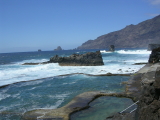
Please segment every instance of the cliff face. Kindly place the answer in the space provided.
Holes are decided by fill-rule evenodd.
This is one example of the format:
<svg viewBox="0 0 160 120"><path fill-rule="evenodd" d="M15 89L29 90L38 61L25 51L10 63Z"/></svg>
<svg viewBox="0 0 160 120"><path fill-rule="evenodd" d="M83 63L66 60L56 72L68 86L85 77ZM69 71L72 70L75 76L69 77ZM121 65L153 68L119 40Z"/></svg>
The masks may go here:
<svg viewBox="0 0 160 120"><path fill-rule="evenodd" d="M132 25L132 24L118 31L112 32L101 36L94 40L90 40L84 43L76 49L104 49L108 48L109 45L114 45L118 48L147 48L148 46L148 44L160 44L160 15L152 19L147 20L136 25Z"/></svg>

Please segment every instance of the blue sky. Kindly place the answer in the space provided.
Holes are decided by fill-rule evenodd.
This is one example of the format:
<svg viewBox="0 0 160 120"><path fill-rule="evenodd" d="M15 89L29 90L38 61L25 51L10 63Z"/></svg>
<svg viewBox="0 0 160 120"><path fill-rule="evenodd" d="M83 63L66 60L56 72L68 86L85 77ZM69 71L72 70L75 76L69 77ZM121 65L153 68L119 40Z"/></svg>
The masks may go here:
<svg viewBox="0 0 160 120"><path fill-rule="evenodd" d="M160 0L0 0L0 53L9 52L37 51L38 49L42 49L43 51L52 50L60 46L66 50L75 48L79 46L88 40L93 39L93 40L102 35L106 34L110 32L116 31L121 29L128 25L133 24L135 25L145 20L150 19L160 14Z"/></svg>

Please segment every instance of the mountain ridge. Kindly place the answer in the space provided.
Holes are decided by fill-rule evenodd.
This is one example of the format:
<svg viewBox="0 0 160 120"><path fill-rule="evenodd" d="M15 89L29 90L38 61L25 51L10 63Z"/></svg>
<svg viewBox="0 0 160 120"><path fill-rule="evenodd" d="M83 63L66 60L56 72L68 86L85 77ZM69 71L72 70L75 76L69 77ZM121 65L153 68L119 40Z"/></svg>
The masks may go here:
<svg viewBox="0 0 160 120"><path fill-rule="evenodd" d="M77 49L106 49L111 45L115 45L116 48L147 48L148 46L148 44L160 44L160 15L157 16L151 19L149 19L139 23L136 25L131 24L120 30L108 33L109 34L102 35L98 37L94 40L89 40L82 44L81 46L77 47Z"/></svg>

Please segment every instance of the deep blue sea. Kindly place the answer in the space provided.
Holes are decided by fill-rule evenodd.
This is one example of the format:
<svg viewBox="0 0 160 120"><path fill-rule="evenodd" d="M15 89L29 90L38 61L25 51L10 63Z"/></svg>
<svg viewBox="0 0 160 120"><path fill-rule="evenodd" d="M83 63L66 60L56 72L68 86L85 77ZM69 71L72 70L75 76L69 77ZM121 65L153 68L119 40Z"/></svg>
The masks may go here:
<svg viewBox="0 0 160 120"><path fill-rule="evenodd" d="M23 113L30 110L39 109L55 109L61 107L65 105L69 102L77 95L84 92L91 91L116 92L123 92L125 87L125 86L121 84L122 81L126 81L130 78L126 76L90 76L84 74L87 74L96 75L100 74L113 73L122 74L126 73L130 74L134 73L145 65L133 65L134 63L147 62L150 52L145 49L120 49L113 52L108 52L101 50L103 61L105 65L101 66L59 66L58 63L53 63L42 65L21 65L27 62L31 63L44 62L48 60L55 55L64 56L68 56L72 54L82 54L88 52L94 52L97 50L75 50L53 51L30 52L10 53L0 53L0 116L0 120L20 120ZM95 111L99 108L100 103L106 103L106 108L100 112L105 111L103 116L106 116L107 106L109 105L114 106L119 103L120 102L116 98L114 103L114 97L109 97L110 103L109 101L103 102L107 99L101 98L96 100L98 101L92 104L97 107L94 108ZM72 117L72 120L79 118L79 120L93 120L97 120L95 116L92 118L93 115L87 116L91 112L84 112L88 114L86 116L79 114L78 117ZM121 105L118 110L124 109L129 104L132 102L130 99L126 99L125 105ZM108 112L115 111L115 107L109 109ZM100 113L95 112L95 115L98 114ZM1 87L5 85L7 87ZM78 74L80 73L85 73L83 74Z"/></svg>

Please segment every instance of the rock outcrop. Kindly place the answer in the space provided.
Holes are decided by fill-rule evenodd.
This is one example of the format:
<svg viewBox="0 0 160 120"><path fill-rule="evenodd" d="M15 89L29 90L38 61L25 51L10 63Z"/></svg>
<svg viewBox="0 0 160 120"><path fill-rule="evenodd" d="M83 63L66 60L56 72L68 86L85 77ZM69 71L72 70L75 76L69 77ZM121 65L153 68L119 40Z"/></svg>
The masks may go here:
<svg viewBox="0 0 160 120"><path fill-rule="evenodd" d="M74 54L68 57L60 57L57 55L53 56L55 57L50 58L50 61L48 62L53 63L59 63L59 65L64 66L95 66L104 65L101 53L99 52L101 51L96 51L98 52L89 52L85 54Z"/></svg>
<svg viewBox="0 0 160 120"><path fill-rule="evenodd" d="M118 113L112 116L106 118L106 120L160 120L160 63L156 63L154 64L148 64L146 65L137 72L128 82L126 86L126 98L128 94L128 97L132 98L132 100L137 101L137 106L138 104L137 110L136 110L131 113L121 113L123 114Z"/></svg>
<svg viewBox="0 0 160 120"><path fill-rule="evenodd" d="M115 46L114 45L110 45L109 47L109 51L110 51L114 52L115 50Z"/></svg>
<svg viewBox="0 0 160 120"><path fill-rule="evenodd" d="M61 51L62 49L59 45L56 50L55 48L54 51Z"/></svg>
<svg viewBox="0 0 160 120"><path fill-rule="evenodd" d="M150 63L154 63L159 62L160 58L160 46L159 48L153 49L150 55L148 62Z"/></svg>
<svg viewBox="0 0 160 120"><path fill-rule="evenodd" d="M143 85L142 90L140 101L138 109L138 120L160 120L160 67L158 67L155 74L155 81L151 82L147 84Z"/></svg>
<svg viewBox="0 0 160 120"><path fill-rule="evenodd" d="M95 40L89 40L87 41L77 48L78 49L107 49L109 45L114 45L118 48L147 48L148 46L148 44L160 44L160 15L158 16L157 16L152 19L147 20L140 23L136 25L131 24L120 30L106 34L96 38Z"/></svg>
<svg viewBox="0 0 160 120"><path fill-rule="evenodd" d="M152 51L152 50L160 47L160 44L149 44L148 47L148 51Z"/></svg>
<svg viewBox="0 0 160 120"><path fill-rule="evenodd" d="M96 52L90 52L83 54L73 54L68 57L61 57L57 55L53 56L55 57L50 58L50 61L48 61L40 63L25 63L21 65L37 65L42 64L55 63L59 63L60 66L99 66L104 65L101 53L102 52L98 51Z"/></svg>

